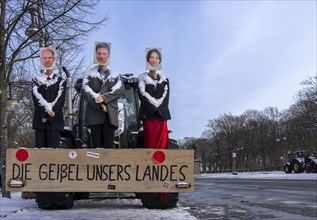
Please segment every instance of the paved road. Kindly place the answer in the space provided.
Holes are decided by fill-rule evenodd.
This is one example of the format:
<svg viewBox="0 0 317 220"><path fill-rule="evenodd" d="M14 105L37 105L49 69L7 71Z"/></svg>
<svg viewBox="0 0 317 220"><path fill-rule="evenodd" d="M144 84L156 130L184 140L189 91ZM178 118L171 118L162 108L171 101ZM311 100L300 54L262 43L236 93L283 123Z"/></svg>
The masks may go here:
<svg viewBox="0 0 317 220"><path fill-rule="evenodd" d="M317 220L317 180L283 179L247 179L209 178L197 177L195 180L195 193L184 193L180 194L180 204L190 207L189 212L198 219L239 219L243 220L252 219L285 219L308 220Z"/></svg>

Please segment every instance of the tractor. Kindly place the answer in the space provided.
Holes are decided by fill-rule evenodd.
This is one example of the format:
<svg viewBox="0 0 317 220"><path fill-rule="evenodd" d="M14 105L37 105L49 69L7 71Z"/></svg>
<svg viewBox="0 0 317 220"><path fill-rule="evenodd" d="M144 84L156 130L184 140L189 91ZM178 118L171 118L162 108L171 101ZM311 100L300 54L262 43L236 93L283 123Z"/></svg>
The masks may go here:
<svg viewBox="0 0 317 220"><path fill-rule="evenodd" d="M115 148L120 149L128 148L129 149L140 149L144 148L143 138L143 131L141 123L138 117L139 110L138 87L138 81L136 77L134 77L132 73L120 74L120 76L125 86L125 91L119 99L118 101L119 113L119 126L115 133ZM85 117L85 113L87 102L81 94L81 90L83 79L81 78L76 81L75 86L76 94L72 100L72 103L78 103L76 118L69 122L69 126L66 127L61 139L62 149L71 146L75 148L91 148L92 143L90 129L84 126ZM159 201L155 201L160 194L151 194L135 193L136 197L142 199L142 203L146 207L158 208L163 207L171 208L175 207L178 199L178 193L170 193L167 199L170 199L166 203L161 205ZM74 194L76 199L88 199L91 193L83 192L78 192ZM168 149L178 149L177 141L173 139L169 139ZM65 67L63 69L67 76L71 75ZM72 113L68 111L69 117ZM143 198L145 194L148 198ZM147 204L149 203L158 203L156 204Z"/></svg>
<svg viewBox="0 0 317 220"><path fill-rule="evenodd" d="M65 192L75 199L85 199L92 198L100 193L133 193L137 199L141 199L143 206L150 209L154 208L159 209L174 208L177 204L179 192L192 192L194 188L194 152L190 150L180 150L175 140L169 138L168 149L144 149L142 124L138 117L139 110L138 87L138 80L130 73L120 75L126 89L118 101L119 119L119 126L115 133L114 149L106 149L92 148L91 135L90 129L84 126L87 101L80 94L83 79L78 79L75 84L76 93L73 97L71 81L71 75L65 67L62 67L67 77L67 111L65 115L65 128L62 134L59 149L8 149L6 172L7 187L8 191L43 192L58 196L60 192ZM73 106L77 106L77 112L73 112ZM71 204L65 208L72 208Z"/></svg>
<svg viewBox="0 0 317 220"><path fill-rule="evenodd" d="M306 171L308 174L309 172L316 173L317 171L317 160L314 156L310 156L309 151L307 150L298 150L300 151L288 152L288 156L289 160L283 164L285 165L283 167L285 173L291 173L293 170L294 172L295 173L300 173Z"/></svg>

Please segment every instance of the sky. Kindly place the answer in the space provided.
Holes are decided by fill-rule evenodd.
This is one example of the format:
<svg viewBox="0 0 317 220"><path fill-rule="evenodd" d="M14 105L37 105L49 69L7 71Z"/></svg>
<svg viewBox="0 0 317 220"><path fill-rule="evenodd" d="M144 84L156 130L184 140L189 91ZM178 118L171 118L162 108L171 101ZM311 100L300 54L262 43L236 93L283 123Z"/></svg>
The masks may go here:
<svg viewBox="0 0 317 220"><path fill-rule="evenodd" d="M151 219L153 220L160 219L190 220L197 219L188 212L189 208L182 205L182 200L179 201L177 207L174 209L162 210L150 210L142 207L142 204L139 199L127 199L121 198L115 199L85 200L75 200L73 208L69 210L58 210L51 211L38 209L34 199L28 200L21 199L21 193L17 192L11 194L12 199L2 198L0 200L0 219L12 220L21 219L26 220L49 219L120 219L133 219L146 220ZM281 171L276 171L274 172L254 172L238 173L238 175L232 175L232 173L206 174L198 175L197 178L228 178L228 180L233 179L287 179L316 180L317 176L315 173L311 173L287 174ZM285 200L285 202L294 204L294 201ZM226 213L222 213L224 218L228 217ZM206 212L208 209L202 209L201 212ZM288 216L282 219L289 219ZM281 215L280 211L278 214Z"/></svg>
<svg viewBox="0 0 317 220"><path fill-rule="evenodd" d="M207 130L208 120L215 119L224 114L239 115L251 109L260 111L267 107L276 107L281 111L289 108L291 104L295 102L294 96L303 87L299 84L317 73L316 54L317 4L315 0L305 1L205 1L101 1L95 11L95 19L108 14L109 19L101 29L91 34L86 44L86 59L93 61L93 50L95 42L99 41L112 42L111 60L109 68L119 73L132 73L136 76L145 71L145 49L149 47L157 47L162 48L162 72L170 79L170 109L172 117L167 126L172 130L171 138L180 139L187 137L200 137L203 131Z"/></svg>

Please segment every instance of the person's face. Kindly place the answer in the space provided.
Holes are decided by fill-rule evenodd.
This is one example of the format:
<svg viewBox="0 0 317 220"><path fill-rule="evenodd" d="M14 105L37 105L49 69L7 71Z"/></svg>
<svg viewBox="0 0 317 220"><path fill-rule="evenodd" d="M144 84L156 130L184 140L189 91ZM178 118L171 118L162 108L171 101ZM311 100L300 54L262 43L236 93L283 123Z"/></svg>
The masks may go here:
<svg viewBox="0 0 317 220"><path fill-rule="evenodd" d="M54 55L52 51L48 49L44 50L43 50L41 58L41 62L44 67L47 68L48 68L52 66L55 60L55 59Z"/></svg>
<svg viewBox="0 0 317 220"><path fill-rule="evenodd" d="M107 48L99 48L98 50L97 48L96 55L96 59L99 64L105 64L107 61L109 57L109 52Z"/></svg>
<svg viewBox="0 0 317 220"><path fill-rule="evenodd" d="M149 58L149 64L153 67L157 67L155 66L159 65L160 61L158 54L156 52L152 52Z"/></svg>

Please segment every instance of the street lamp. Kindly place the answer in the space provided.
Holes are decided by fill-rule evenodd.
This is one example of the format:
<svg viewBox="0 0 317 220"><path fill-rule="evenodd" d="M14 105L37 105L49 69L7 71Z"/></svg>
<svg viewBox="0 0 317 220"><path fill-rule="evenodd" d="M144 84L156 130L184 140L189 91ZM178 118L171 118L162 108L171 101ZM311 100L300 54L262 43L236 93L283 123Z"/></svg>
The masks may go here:
<svg viewBox="0 0 317 220"><path fill-rule="evenodd" d="M280 156L279 159L282 166L283 166L284 162L284 156L283 152L284 150L283 145L284 145L283 143L287 141L287 137L283 135L279 135L276 139L276 143L279 143L280 145L280 147L278 147L278 152Z"/></svg>
<svg viewBox="0 0 317 220"><path fill-rule="evenodd" d="M46 35L43 33L42 28L42 16L41 18L42 11L42 7L40 4L40 2L34 3L34 0L32 2L32 7L30 7L29 10L31 17L31 25L26 29L25 34L34 42L39 42L39 47L41 48L45 46L46 46ZM37 8L35 8L34 9L33 5L36 5ZM37 16L36 13L36 9L37 9ZM36 19L37 17L37 21Z"/></svg>
<svg viewBox="0 0 317 220"><path fill-rule="evenodd" d="M233 163L233 175L237 175L238 173L236 171L236 160L237 152L235 147L232 151Z"/></svg>
<svg viewBox="0 0 317 220"><path fill-rule="evenodd" d="M35 10L33 7L29 9L31 17L31 22L32 22L30 26L26 29L25 34L33 41L39 41L41 39L41 35L40 30L35 18Z"/></svg>

